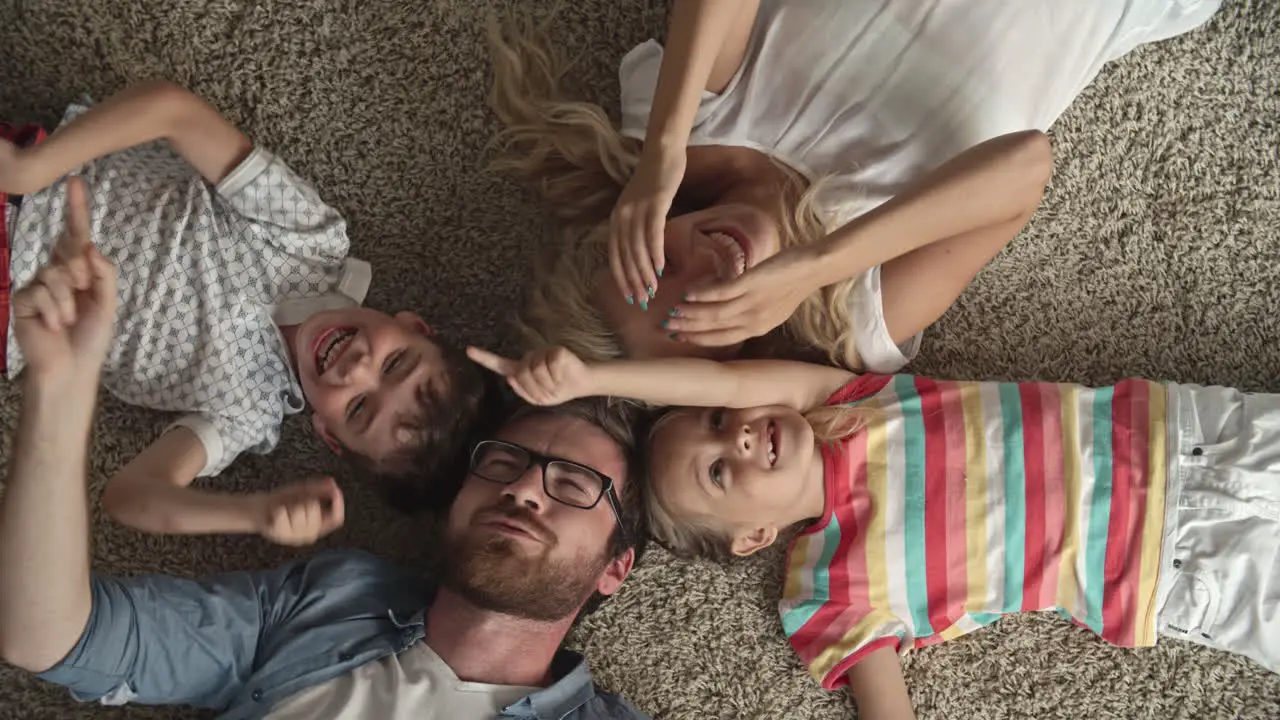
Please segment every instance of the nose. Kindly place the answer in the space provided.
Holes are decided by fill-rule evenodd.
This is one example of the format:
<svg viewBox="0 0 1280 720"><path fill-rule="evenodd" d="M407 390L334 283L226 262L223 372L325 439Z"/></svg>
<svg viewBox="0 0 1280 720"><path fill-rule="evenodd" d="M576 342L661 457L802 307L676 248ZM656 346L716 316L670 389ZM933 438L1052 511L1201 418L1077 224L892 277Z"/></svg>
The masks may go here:
<svg viewBox="0 0 1280 720"><path fill-rule="evenodd" d="M523 506L533 511L538 511L543 508L547 500L543 481L543 468L536 464L532 464L519 478L504 487L503 496L509 498L516 504Z"/></svg>
<svg viewBox="0 0 1280 720"><path fill-rule="evenodd" d="M737 433L735 439L735 443L738 449L743 456L750 456L755 443L755 439L754 434L749 424L743 423Z"/></svg>
<svg viewBox="0 0 1280 720"><path fill-rule="evenodd" d="M354 383L368 380L377 373L373 363L371 354L361 347L350 347L339 360L340 364L336 369L338 377L345 383Z"/></svg>

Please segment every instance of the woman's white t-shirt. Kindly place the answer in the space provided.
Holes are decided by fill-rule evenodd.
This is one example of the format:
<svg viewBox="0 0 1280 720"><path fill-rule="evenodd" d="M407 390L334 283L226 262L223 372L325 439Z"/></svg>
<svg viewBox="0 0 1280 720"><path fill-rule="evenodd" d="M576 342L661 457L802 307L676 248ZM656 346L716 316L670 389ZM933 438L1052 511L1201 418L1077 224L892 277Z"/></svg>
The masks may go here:
<svg viewBox="0 0 1280 720"><path fill-rule="evenodd" d="M730 145L758 149L813 179L825 178L818 200L834 224L842 224L887 200L929 170L970 147L1004 133L1027 129L1048 129L1105 64L1144 43L1173 37L1203 24L1221 5L1217 0L762 0L746 56L724 93L703 95L690 138L690 145ZM867 370L890 373L902 367L918 348L918 338L901 348L893 343L884 324L879 295L879 268L865 273L854 294L854 338ZM626 54L620 68L623 135L644 138L662 55L662 47L651 39Z"/></svg>

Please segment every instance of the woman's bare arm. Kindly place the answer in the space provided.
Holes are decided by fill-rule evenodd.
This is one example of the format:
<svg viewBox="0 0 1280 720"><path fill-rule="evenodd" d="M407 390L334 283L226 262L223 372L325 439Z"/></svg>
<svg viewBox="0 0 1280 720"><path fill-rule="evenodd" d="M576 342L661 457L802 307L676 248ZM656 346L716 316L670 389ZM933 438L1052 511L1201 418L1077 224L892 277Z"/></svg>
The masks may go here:
<svg viewBox="0 0 1280 720"><path fill-rule="evenodd" d="M675 0L646 133L646 147L684 153L703 91L722 92L742 62L759 4L759 0Z"/></svg>

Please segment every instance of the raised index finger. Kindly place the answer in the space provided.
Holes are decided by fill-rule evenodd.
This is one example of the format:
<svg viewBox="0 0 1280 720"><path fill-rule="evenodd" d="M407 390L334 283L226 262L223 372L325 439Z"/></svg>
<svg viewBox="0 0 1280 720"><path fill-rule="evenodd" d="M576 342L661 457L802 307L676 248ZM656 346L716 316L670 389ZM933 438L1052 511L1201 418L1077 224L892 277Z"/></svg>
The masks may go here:
<svg viewBox="0 0 1280 720"><path fill-rule="evenodd" d="M65 230L58 242L57 251L64 257L80 256L86 248L92 244L90 234L90 217L87 188L83 179L78 176L68 177L66 191L67 195L65 217Z"/></svg>
<svg viewBox="0 0 1280 720"><path fill-rule="evenodd" d="M486 350L473 346L467 346L466 353L471 360L495 373L505 376L509 376L518 371L521 365L518 361L506 358Z"/></svg>

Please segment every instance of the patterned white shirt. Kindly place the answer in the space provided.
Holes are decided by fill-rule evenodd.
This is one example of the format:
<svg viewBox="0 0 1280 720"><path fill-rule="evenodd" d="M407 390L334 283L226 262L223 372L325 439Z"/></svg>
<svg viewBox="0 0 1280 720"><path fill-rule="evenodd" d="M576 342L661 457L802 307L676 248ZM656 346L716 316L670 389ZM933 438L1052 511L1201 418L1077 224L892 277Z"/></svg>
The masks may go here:
<svg viewBox="0 0 1280 720"><path fill-rule="evenodd" d="M269 453L276 445L283 416L301 411L305 403L277 324L293 324L320 310L362 303L371 277L368 263L346 258L349 244L343 219L277 157L257 148L214 189L162 140L102 157L77 170L90 187L92 240L119 269L119 301L114 340L104 368L103 384L123 401L155 409L187 412L177 423L193 429L204 445L208 459L200 475L216 475L243 451ZM45 263L64 226L65 180L24 198L11 241L12 287L23 287ZM7 345L8 374L14 378L25 364L11 330ZM72 104L63 119L65 124L88 108Z"/></svg>

